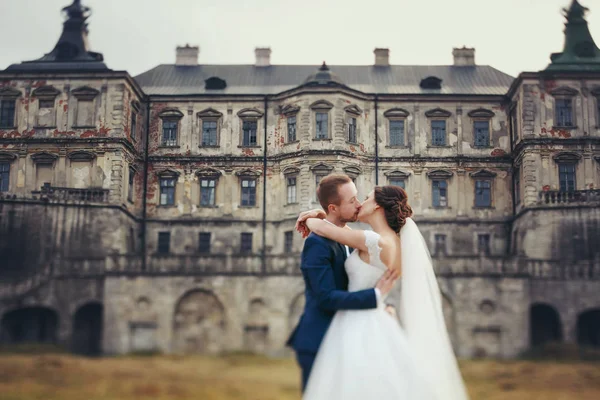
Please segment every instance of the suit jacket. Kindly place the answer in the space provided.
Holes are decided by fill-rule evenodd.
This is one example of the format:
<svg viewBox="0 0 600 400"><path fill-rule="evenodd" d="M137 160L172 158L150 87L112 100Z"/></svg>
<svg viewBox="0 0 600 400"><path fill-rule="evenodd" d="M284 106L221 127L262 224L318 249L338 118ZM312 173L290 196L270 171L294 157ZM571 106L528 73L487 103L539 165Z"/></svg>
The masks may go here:
<svg viewBox="0 0 600 400"><path fill-rule="evenodd" d="M311 352L316 353L334 315L337 310L364 309L369 309L378 307L374 288L355 292L348 292L348 278L344 266L346 258L346 250L343 245L312 233L305 240L301 258L301 269L305 283L305 295L306 301L304 311L297 326L287 341L287 345L291 347L298 352Z"/></svg>

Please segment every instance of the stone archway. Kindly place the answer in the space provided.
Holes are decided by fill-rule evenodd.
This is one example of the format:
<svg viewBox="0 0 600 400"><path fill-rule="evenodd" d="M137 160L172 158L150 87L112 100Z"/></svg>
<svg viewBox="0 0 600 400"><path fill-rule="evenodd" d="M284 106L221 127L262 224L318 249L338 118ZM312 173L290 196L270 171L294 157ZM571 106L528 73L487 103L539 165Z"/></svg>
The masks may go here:
<svg viewBox="0 0 600 400"><path fill-rule="evenodd" d="M223 336L225 329L225 313L223 305L211 291L195 290L185 294L179 301L175 309L174 320L174 350L178 353L213 353L219 351L224 340Z"/></svg>
<svg viewBox="0 0 600 400"><path fill-rule="evenodd" d="M29 343L36 343L55 344L57 340L59 317L55 311L45 307L25 307L7 312L2 318L0 325L0 343L10 344Z"/></svg>
<svg viewBox="0 0 600 400"><path fill-rule="evenodd" d="M304 291L296 296L291 304L288 319L288 329L290 333L293 331L298 323L301 316L304 310L305 304L305 296Z"/></svg>
<svg viewBox="0 0 600 400"><path fill-rule="evenodd" d="M102 352L103 313L103 306L99 303L89 303L80 307L75 313L73 322L72 347L74 353L91 356L99 356Z"/></svg>
<svg viewBox="0 0 600 400"><path fill-rule="evenodd" d="M555 308L546 304L533 304L530 309L530 345L534 347L543 345L547 343L556 342L561 342L563 339L560 317Z"/></svg>
<svg viewBox="0 0 600 400"><path fill-rule="evenodd" d="M600 308L586 311L580 314L577 321L577 340L579 345L584 346L600 348Z"/></svg>

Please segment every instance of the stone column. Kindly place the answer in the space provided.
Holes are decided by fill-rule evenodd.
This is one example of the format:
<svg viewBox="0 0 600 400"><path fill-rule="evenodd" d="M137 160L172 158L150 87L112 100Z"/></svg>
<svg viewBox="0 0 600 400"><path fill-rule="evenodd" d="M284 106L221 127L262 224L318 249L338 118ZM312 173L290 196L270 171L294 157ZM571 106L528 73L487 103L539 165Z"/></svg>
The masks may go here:
<svg viewBox="0 0 600 400"><path fill-rule="evenodd" d="M457 154L458 156L462 155L463 130L462 128L463 122L463 111L462 106L458 106L456 109L457 133ZM464 170L463 173L464 175Z"/></svg>
<svg viewBox="0 0 600 400"><path fill-rule="evenodd" d="M421 152L421 144L420 119L421 117L419 113L420 108L417 103L414 107L414 119L413 117L414 125L413 150L415 156L419 156Z"/></svg>
<svg viewBox="0 0 600 400"><path fill-rule="evenodd" d="M537 203L539 195L538 193L540 189L539 184L538 171L539 167L536 154L528 152L524 154L522 161L522 177L523 199L524 206L529 206Z"/></svg>
<svg viewBox="0 0 600 400"><path fill-rule="evenodd" d="M466 195L465 191L466 187L465 182L466 171L463 169L457 169L456 172L457 199L456 210L457 208L457 217L468 217L468 212L467 210L465 197Z"/></svg>

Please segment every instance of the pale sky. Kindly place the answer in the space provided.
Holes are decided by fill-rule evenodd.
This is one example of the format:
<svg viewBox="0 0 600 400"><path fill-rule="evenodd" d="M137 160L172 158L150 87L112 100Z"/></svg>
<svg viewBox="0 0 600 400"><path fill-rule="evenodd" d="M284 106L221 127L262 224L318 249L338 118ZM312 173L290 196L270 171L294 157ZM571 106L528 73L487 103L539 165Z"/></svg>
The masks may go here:
<svg viewBox="0 0 600 400"><path fill-rule="evenodd" d="M561 9L568 6L572 0L257 0L83 0L83 4L93 8L89 23L91 49L104 54L106 64L113 70L126 70L133 76L159 65L174 63L176 46L188 44L200 46L200 64L253 64L255 47L272 47L272 64L319 64L325 60L328 64L371 65L374 61L373 48L378 47L390 48L390 63L404 65L448 65L452 63L452 47L476 47L476 64L489 65L513 76L525 71L538 71L548 65L550 53L562 51L564 22ZM61 9L73 0L0 0L0 71L13 63L38 58L53 49L62 29ZM592 35L600 45L600 0L580 0L581 4L590 8L587 17Z"/></svg>

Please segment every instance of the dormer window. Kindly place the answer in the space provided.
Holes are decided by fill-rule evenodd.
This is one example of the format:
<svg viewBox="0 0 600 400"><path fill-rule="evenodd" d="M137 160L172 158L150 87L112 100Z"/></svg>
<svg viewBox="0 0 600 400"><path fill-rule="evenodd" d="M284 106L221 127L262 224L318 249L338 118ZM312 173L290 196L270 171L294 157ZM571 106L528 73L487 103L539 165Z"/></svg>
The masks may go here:
<svg viewBox="0 0 600 400"><path fill-rule="evenodd" d="M561 87L551 91L551 95L554 97L555 113L555 127L560 128L574 128L575 126L574 114L573 99L578 93L576 90L568 87Z"/></svg>
<svg viewBox="0 0 600 400"><path fill-rule="evenodd" d="M0 128L16 128L16 99L21 96L21 92L15 89L9 88L0 89Z"/></svg>
<svg viewBox="0 0 600 400"><path fill-rule="evenodd" d="M205 80L205 89L208 90L221 90L226 89L227 85L226 81L220 78L216 77L212 77Z"/></svg>
<svg viewBox="0 0 600 400"><path fill-rule="evenodd" d="M421 80L420 85L421 89L441 89L442 80L434 76L430 76Z"/></svg>

